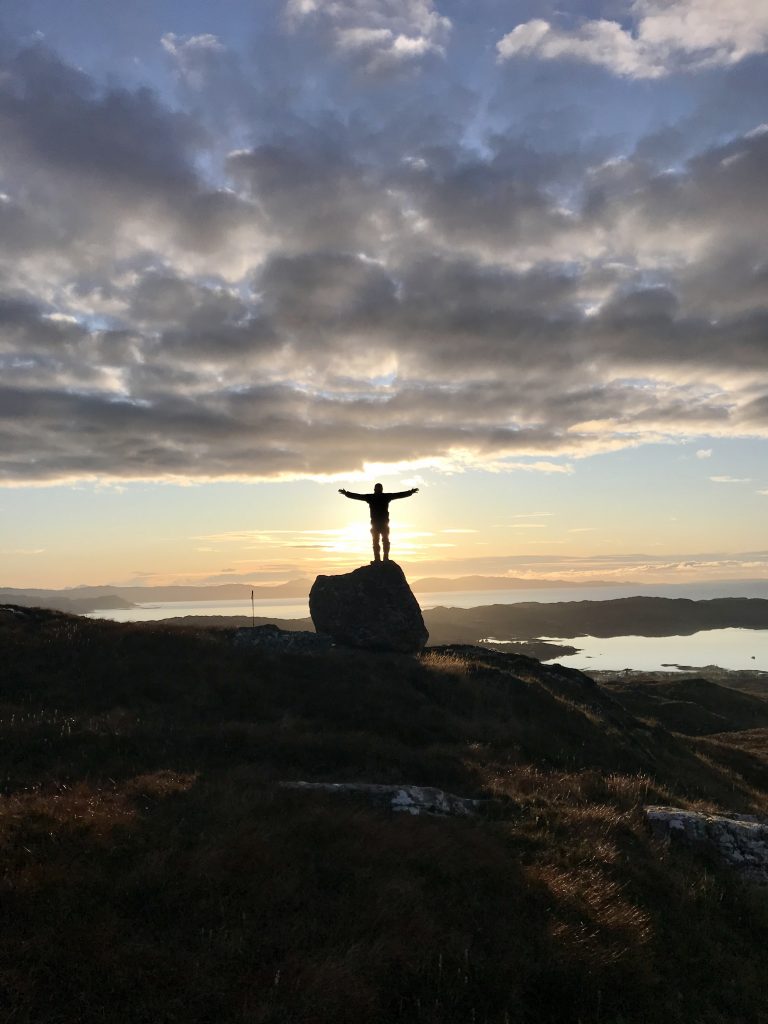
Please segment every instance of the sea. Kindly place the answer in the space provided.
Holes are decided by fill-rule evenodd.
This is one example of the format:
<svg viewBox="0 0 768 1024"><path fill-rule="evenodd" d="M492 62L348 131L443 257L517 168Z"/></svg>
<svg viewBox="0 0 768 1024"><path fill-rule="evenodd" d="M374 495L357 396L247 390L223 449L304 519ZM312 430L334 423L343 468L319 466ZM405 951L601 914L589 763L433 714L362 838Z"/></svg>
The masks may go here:
<svg viewBox="0 0 768 1024"><path fill-rule="evenodd" d="M585 671L594 670L609 671L680 672L715 666L731 671L768 672L768 630L756 630L737 628L726 628L701 631L688 636L651 637L630 635L607 638L584 636L573 638L542 637L550 642L578 648L578 654L553 657L549 662Z"/></svg>
<svg viewBox="0 0 768 1024"><path fill-rule="evenodd" d="M628 636L608 638L582 637L574 638L539 638L578 647L580 653L556 659L558 664L583 670L604 670L669 671L715 665L723 669L768 671L768 630L731 629L704 630L689 636L656 637ZM676 597L697 600L725 597L768 597L768 581L729 581L692 584L628 585L420 593L416 594L423 611L440 606L470 608L484 605L529 602L599 601L636 596ZM217 601L149 602L130 609L96 611L88 616L121 622L158 620L187 616L251 616L250 600ZM309 616L308 598L256 599L254 606L256 616L283 619L299 619Z"/></svg>

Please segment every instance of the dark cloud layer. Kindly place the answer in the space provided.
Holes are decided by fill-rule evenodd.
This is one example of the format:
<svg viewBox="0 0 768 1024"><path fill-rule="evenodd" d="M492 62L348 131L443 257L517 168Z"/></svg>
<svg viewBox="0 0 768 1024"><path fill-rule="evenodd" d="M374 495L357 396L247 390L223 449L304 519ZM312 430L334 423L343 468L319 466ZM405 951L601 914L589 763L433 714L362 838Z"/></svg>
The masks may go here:
<svg viewBox="0 0 768 1024"><path fill-rule="evenodd" d="M731 118L734 95L767 72L759 58L717 76L725 84L710 135L694 106L673 123L651 123L632 140L590 117L588 103L596 74L609 84L611 70L589 68L589 89L569 93L563 69L551 56L518 67L477 45L478 24L461 24L461 10L423 0L349 1L329 7L310 3L275 5L272 27L253 43L253 64L211 35L189 38L169 33L162 42L178 89L175 102L147 88L107 87L42 46L0 48L0 481L18 483L86 477L163 478L275 477L350 473L368 462L504 469L528 460L554 472L568 459L631 445L701 436L768 435L768 204L768 128ZM303 81L278 74L269 50L302 53ZM510 103L512 79L525 86L517 115ZM712 87L701 72L701 96Z"/></svg>

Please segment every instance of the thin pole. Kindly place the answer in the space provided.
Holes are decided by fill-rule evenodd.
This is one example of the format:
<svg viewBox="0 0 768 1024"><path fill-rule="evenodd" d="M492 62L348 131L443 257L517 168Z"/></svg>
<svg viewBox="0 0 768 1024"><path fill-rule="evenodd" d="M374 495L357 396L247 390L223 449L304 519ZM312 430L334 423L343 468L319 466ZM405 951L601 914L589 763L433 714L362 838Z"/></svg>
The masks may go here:
<svg viewBox="0 0 768 1024"><path fill-rule="evenodd" d="M255 628L255 615L254 596L254 592L253 588L251 593L252 611L252 628Z"/></svg>

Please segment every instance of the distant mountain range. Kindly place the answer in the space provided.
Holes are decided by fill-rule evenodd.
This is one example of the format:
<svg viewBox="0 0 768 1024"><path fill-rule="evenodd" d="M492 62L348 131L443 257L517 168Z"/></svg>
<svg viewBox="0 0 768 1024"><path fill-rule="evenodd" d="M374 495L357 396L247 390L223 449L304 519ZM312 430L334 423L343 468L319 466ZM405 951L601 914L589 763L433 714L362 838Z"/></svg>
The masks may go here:
<svg viewBox="0 0 768 1024"><path fill-rule="evenodd" d="M591 600L547 603L529 602L489 604L472 608L439 606L425 611L433 643L472 642L482 636L494 636L500 639L529 639L542 636L573 637L586 634L602 637L628 635L662 636L688 634L704 629L732 627L768 629L768 600L757 597L718 597L710 600L642 596L599 601ZM153 587L85 586L63 589L0 589L0 604L44 607L76 614L151 606L168 602L211 604L222 601L242 601L242 615L248 614L252 589L256 600L307 598L312 581L306 577L275 585L226 584L203 586L165 586ZM555 580L545 581L493 576L470 575L451 579L430 576L411 583L416 594L551 589L575 589L573 581ZM628 587L627 581L579 583L577 588ZM765 581L745 581L745 585L759 582L764 591Z"/></svg>
<svg viewBox="0 0 768 1024"><path fill-rule="evenodd" d="M104 604L99 602L118 600L124 602L121 607L152 604L159 602L181 602L190 601L211 602L242 599L250 601L251 591L256 599L304 597L312 583L307 579L296 579L283 584L262 586L246 584L230 584L199 586L158 586L154 587L120 586L80 586L61 590L31 589L18 590L7 588L0 590L0 600L24 605L27 599L33 599L37 602L44 601L47 607L59 608L59 602L90 603L94 609L113 608L114 604Z"/></svg>
<svg viewBox="0 0 768 1024"><path fill-rule="evenodd" d="M549 580L473 575L469 575L452 579L429 577L416 580L411 586L414 591L422 593L505 590L581 588L623 586L631 585L631 581L613 581L597 580L574 583L566 580Z"/></svg>
<svg viewBox="0 0 768 1024"><path fill-rule="evenodd" d="M184 585L146 587L130 586L82 586L62 589L0 588L0 602L25 606L38 605L64 611L83 614L97 610L126 609L140 605L169 602L213 602L235 600L250 601L252 590L255 600L302 598L307 596L313 580L309 578L298 578L282 584L271 585L227 584L198 586ZM470 575L451 579L436 577L422 578L411 584L416 593L429 593L531 589L551 589L575 586L572 582L561 580L535 580L505 577ZM600 587L626 585L626 582L592 581L578 584L579 587Z"/></svg>
<svg viewBox="0 0 768 1024"><path fill-rule="evenodd" d="M79 591L61 590L20 590L9 588L0 592L0 603L28 607L42 607L74 614L86 614L99 610L121 610L136 606L113 592L104 592L94 596L82 596Z"/></svg>

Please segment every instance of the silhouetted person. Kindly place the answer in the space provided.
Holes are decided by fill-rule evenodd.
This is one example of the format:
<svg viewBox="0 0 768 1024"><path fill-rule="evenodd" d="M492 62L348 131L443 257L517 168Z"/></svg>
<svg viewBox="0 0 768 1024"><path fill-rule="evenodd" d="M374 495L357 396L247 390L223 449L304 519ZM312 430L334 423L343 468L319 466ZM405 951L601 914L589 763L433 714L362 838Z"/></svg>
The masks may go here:
<svg viewBox="0 0 768 1024"><path fill-rule="evenodd" d="M389 535L389 504L391 500L406 498L418 492L418 488L414 488L400 492L388 493L383 491L382 483L375 483L374 492L367 494L359 494L342 489L338 492L349 498L367 502L370 510L371 526L371 533L373 541L374 561L381 562L380 547L380 540L383 546L383 557L385 561L389 559L390 544Z"/></svg>

